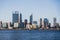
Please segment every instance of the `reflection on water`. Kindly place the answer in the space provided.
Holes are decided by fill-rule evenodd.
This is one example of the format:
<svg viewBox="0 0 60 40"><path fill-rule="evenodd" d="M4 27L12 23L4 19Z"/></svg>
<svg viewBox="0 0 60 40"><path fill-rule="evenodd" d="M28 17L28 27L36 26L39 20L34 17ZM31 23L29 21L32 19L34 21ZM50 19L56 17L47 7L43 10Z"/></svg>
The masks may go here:
<svg viewBox="0 0 60 40"><path fill-rule="evenodd" d="M56 30L0 30L0 40L60 40L60 31Z"/></svg>

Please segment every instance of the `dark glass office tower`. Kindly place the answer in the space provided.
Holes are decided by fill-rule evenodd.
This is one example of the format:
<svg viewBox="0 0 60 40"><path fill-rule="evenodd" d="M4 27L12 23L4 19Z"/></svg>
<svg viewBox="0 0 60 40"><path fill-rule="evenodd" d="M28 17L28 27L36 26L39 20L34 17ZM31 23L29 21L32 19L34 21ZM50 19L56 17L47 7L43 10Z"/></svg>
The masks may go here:
<svg viewBox="0 0 60 40"><path fill-rule="evenodd" d="M22 23L22 14L20 12L20 23Z"/></svg>
<svg viewBox="0 0 60 40"><path fill-rule="evenodd" d="M24 21L24 27L26 27L28 21L27 20L26 18Z"/></svg>
<svg viewBox="0 0 60 40"><path fill-rule="evenodd" d="M19 14L18 13L20 12L16 11L15 12L14 14L13 12L12 20L13 24L15 22L19 22Z"/></svg>
<svg viewBox="0 0 60 40"><path fill-rule="evenodd" d="M40 28L42 28L42 18L40 18Z"/></svg>
<svg viewBox="0 0 60 40"><path fill-rule="evenodd" d="M45 28L48 27L49 22L47 18L44 18L44 26Z"/></svg>
<svg viewBox="0 0 60 40"><path fill-rule="evenodd" d="M30 16L30 25L32 25L33 17L32 13Z"/></svg>

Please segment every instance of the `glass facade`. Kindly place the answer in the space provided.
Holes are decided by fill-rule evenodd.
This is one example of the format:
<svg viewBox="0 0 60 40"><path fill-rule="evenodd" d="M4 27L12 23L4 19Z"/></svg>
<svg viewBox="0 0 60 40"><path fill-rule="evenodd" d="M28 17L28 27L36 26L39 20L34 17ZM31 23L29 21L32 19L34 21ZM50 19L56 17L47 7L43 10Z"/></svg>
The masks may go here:
<svg viewBox="0 0 60 40"><path fill-rule="evenodd" d="M44 27L48 27L49 22L47 18L44 18Z"/></svg>
<svg viewBox="0 0 60 40"><path fill-rule="evenodd" d="M22 14L20 12L20 23L22 23Z"/></svg>
<svg viewBox="0 0 60 40"><path fill-rule="evenodd" d="M30 24L32 24L33 16L31 13L30 18Z"/></svg>
<svg viewBox="0 0 60 40"><path fill-rule="evenodd" d="M14 22L18 22L19 18L19 15L16 11L13 15L13 21L12 19L13 24Z"/></svg>

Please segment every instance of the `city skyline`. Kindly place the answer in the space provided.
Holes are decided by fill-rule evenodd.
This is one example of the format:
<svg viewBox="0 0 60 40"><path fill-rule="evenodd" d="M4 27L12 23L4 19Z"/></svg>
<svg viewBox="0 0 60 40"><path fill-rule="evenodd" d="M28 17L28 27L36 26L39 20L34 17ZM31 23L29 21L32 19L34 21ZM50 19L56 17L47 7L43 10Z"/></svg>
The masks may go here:
<svg viewBox="0 0 60 40"><path fill-rule="evenodd" d="M12 22L12 14L14 13L12 11L19 11L20 13L22 13L22 18L24 22L24 19L28 19L29 22L29 17L30 15L33 14L33 20L37 21L36 20L39 21L40 18L43 18L44 19L44 18L48 18L50 22L52 23L53 20L53 17L56 17L58 22L60 22L60 15L59 14L60 13L59 10L60 10L60 5L59 4L60 1L59 0L56 0L54 1L54 0L46 0L44 1L44 0L39 0L37 1L37 0L29 0L29 1L28 0L25 0L25 1L23 0L21 1L21 0L14 0L12 1L12 0L5 0L5 1L4 0L0 0L0 13L2 14L0 15L0 20L5 22L10 22L11 21ZM2 15L2 16L1 16Z"/></svg>
<svg viewBox="0 0 60 40"><path fill-rule="evenodd" d="M0 40L60 40L60 0L0 0Z"/></svg>
<svg viewBox="0 0 60 40"><path fill-rule="evenodd" d="M24 22L22 22L22 14L21 13L19 14L19 12L18 11L16 11L12 14L12 22L3 22L3 21L0 21L0 27L1 29L8 28L8 29L17 29L17 28L21 28L21 29L29 29L30 30L30 29L41 29L42 28L44 30L44 29L54 29L54 30L59 30L60 29L60 24L57 22L57 19L55 17L53 18L53 25L51 25L51 23L50 23L48 18L44 18L44 19L40 18L40 20L38 22L33 20L33 14L31 14L29 19L29 23L27 19L24 19ZM39 22L39 23L38 23Z"/></svg>

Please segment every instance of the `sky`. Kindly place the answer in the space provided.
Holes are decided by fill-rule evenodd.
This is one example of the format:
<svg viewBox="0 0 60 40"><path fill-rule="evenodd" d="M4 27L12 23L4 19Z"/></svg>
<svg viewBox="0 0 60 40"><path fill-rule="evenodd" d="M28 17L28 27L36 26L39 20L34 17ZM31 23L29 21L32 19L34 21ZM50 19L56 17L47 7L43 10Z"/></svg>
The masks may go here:
<svg viewBox="0 0 60 40"><path fill-rule="evenodd" d="M33 19L34 21L38 21L38 23L40 18L45 19L43 18L48 18L49 22L53 23L53 17L56 17L57 18L57 22L60 23L60 0L0 0L0 22L2 20L4 22L10 22L11 21L12 23L12 15L13 13L11 12L18 11L20 12L18 13L22 13L23 18L22 18L24 22L24 19L28 19L29 22L29 17L32 13L33 15Z"/></svg>

